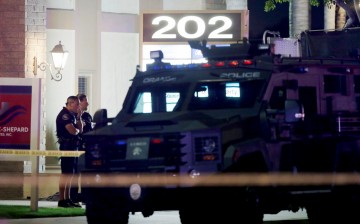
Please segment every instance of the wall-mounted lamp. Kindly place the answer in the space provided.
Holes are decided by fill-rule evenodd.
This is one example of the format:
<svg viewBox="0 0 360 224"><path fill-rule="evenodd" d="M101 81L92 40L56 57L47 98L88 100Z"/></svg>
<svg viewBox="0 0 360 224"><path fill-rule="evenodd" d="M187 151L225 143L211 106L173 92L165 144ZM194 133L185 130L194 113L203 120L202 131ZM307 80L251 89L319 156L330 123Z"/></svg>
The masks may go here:
<svg viewBox="0 0 360 224"><path fill-rule="evenodd" d="M55 75L53 75L51 67L51 64L49 64L45 62L43 62L38 65L37 61L37 57L34 57L33 69L33 73L35 77L37 75L37 71L38 67L41 71L45 71L47 66L49 69L51 75L51 79L56 81L60 81L62 78L61 69L62 71L64 67L68 56L68 51L64 51L63 46L59 40L59 44L54 47L51 52L55 70L57 71Z"/></svg>

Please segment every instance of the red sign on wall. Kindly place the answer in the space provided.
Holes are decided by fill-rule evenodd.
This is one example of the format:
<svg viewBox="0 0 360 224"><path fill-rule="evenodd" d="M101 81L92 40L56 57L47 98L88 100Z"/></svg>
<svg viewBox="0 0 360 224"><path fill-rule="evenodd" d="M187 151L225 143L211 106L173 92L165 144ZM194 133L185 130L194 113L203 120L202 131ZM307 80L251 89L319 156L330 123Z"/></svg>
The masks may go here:
<svg viewBox="0 0 360 224"><path fill-rule="evenodd" d="M31 119L31 110L32 90L32 86L10 86L0 85L0 148L11 149L30 149Z"/></svg>

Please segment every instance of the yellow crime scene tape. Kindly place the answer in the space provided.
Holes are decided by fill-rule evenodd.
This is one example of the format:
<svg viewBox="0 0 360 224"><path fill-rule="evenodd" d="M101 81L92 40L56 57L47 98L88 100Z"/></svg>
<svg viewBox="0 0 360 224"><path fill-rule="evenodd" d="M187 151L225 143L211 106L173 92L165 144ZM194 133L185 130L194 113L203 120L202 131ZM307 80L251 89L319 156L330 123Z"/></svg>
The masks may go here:
<svg viewBox="0 0 360 224"><path fill-rule="evenodd" d="M45 150L24 150L4 149L0 149L0 154L7 155L26 156L37 156L56 157L78 157L83 154L86 152L84 151L63 151L49 150L43 151Z"/></svg>
<svg viewBox="0 0 360 224"><path fill-rule="evenodd" d="M353 186L360 185L360 175L352 173L341 173L337 174L323 173L294 174L288 173L280 173L276 174L266 173L223 174L215 175L204 175L193 178L186 175L182 175L176 176L160 174L138 174L114 173L110 174L106 173L97 172L95 173L81 173L81 187L128 187L135 183L145 187L229 187L244 186L263 187L268 186L272 187L277 186L293 186L297 187L302 186L325 186L334 187L344 185ZM23 175L17 175L5 173L0 173L0 187L10 187L19 186L24 183L24 179ZM40 175L35 179L30 178L25 181L33 186L53 181L53 176L49 175ZM72 174L67 177L72 177Z"/></svg>
<svg viewBox="0 0 360 224"><path fill-rule="evenodd" d="M360 174L355 172L335 173L293 173L276 172L272 173L227 173L211 175L203 175L196 177L191 177L187 175L149 174L142 173L140 178L139 174L117 173L112 174L106 173L86 174L82 174L82 185L96 187L114 187L129 186L133 183L137 183L146 186L190 186L250 186L276 186L274 185L285 186L314 185L322 185L327 184L334 185L360 185ZM84 151L69 151L47 150L28 150L0 149L0 154L20 156L74 157L78 157L86 152ZM23 176L17 176L5 174L0 174L0 186L16 186L23 184ZM47 177L40 177L42 184L46 182ZM37 182L32 184L39 184Z"/></svg>

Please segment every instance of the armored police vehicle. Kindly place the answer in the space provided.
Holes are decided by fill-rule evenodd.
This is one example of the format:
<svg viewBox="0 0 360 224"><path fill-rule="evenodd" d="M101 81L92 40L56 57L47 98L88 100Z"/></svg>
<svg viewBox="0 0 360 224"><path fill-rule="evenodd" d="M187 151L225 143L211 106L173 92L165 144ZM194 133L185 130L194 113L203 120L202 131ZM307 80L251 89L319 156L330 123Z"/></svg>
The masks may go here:
<svg viewBox="0 0 360 224"><path fill-rule="evenodd" d="M345 38L359 38L359 30L326 32L304 32L298 42L301 47L301 56L272 55L268 53L259 53L246 41L228 46L207 46L203 43L190 43L195 48L200 49L208 61L201 64L173 65L161 61L162 52L152 52L155 62L147 67L146 71L137 70L121 110L115 118L109 119L104 108L94 114L96 129L85 136L85 167L82 172L88 223L128 223L129 214L141 211L146 218L155 211L178 210L182 224L203 223L262 223L264 214L275 214L283 210L297 211L305 208L310 223L359 222L360 200L359 178L356 174L360 167L360 61L357 54L360 48L358 43ZM349 42L340 47L339 36Z"/></svg>

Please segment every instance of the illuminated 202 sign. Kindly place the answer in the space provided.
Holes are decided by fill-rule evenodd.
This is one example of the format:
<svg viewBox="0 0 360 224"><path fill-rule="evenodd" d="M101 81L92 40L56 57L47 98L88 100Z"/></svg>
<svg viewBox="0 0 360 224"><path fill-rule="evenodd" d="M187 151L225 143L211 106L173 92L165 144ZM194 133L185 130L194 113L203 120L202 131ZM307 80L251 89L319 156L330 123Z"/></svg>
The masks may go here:
<svg viewBox="0 0 360 224"><path fill-rule="evenodd" d="M166 12L160 13L143 13L143 42L186 42L189 40L204 40L221 42L222 41L235 41L240 40L244 37L248 37L247 28L248 15L247 11L222 11L209 13L205 11L167 13Z"/></svg>

